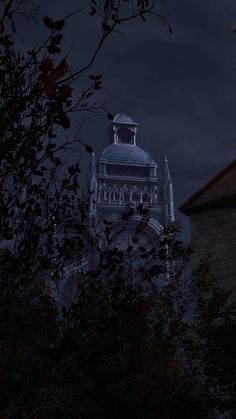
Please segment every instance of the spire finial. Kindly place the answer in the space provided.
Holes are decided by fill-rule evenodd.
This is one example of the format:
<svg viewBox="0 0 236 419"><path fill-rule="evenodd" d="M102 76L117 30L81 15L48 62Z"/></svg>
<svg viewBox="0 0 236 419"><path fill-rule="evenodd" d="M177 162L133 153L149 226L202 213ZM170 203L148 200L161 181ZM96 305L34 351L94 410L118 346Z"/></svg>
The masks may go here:
<svg viewBox="0 0 236 419"><path fill-rule="evenodd" d="M168 162L167 155L165 155L164 164L164 180L169 180L171 179L170 174Z"/></svg>
<svg viewBox="0 0 236 419"><path fill-rule="evenodd" d="M165 154L164 165L163 183L164 189L164 195L165 221L165 225L166 227L171 224L174 220L174 204L173 191L173 187L169 169L168 160L166 155Z"/></svg>
<svg viewBox="0 0 236 419"><path fill-rule="evenodd" d="M90 168L90 175L93 176L91 175L96 175L96 160L94 150L91 155Z"/></svg>

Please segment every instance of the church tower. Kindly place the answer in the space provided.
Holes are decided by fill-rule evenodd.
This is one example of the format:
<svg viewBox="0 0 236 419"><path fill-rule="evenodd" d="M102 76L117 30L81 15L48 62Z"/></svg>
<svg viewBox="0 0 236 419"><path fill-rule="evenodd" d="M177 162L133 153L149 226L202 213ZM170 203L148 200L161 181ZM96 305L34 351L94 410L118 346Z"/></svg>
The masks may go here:
<svg viewBox="0 0 236 419"><path fill-rule="evenodd" d="M92 156L90 172L91 193L90 202L90 225L94 225L95 219L98 225L104 218L115 222L129 207L137 207L140 203L150 208L150 213L149 226L152 232L159 235L164 228L174 221L174 213L173 190L167 159L165 159L164 168L164 178L159 177L158 168L157 164L148 153L137 145L137 134L138 124L123 112L115 116L111 126L111 144L104 149L99 158L97 165L97 174L95 164L95 155Z"/></svg>

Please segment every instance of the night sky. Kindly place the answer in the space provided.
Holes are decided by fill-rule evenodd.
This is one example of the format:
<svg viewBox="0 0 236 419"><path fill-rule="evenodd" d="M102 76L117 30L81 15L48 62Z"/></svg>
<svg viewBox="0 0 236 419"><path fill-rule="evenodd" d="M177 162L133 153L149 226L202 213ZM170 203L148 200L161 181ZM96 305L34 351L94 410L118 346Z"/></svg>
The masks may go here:
<svg viewBox="0 0 236 419"><path fill-rule="evenodd" d="M185 234L187 238L187 226L186 219L177 209L180 204L234 158L236 154L236 36L231 29L236 23L236 0L169 0L170 21L173 31L173 36L154 16L145 23L140 20L120 28L126 34L113 34L104 46L93 69L94 74L104 72L103 88L98 97L103 100L110 96L114 96L110 103L109 108L114 115L123 110L139 123L137 143L149 152L159 165L161 176L164 155L167 154L174 185L176 216L183 224ZM99 30L97 19L88 15L90 1L66 0L41 0L37 27L29 22L22 23L20 33L22 45L29 47L44 37L47 30L41 28L41 17L47 15L53 18L61 18L81 7L85 7L84 11L71 19L64 32L65 36L64 48L74 69L84 64L92 52L98 38ZM83 115L84 122L83 135L98 155L108 143L107 133L109 122L107 118L99 118L94 115Z"/></svg>

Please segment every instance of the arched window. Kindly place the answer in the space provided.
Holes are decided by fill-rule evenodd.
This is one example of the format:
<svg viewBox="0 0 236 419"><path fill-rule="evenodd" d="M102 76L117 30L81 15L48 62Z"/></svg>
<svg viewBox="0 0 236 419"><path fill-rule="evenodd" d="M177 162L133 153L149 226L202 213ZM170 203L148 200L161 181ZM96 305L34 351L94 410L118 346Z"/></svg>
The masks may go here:
<svg viewBox="0 0 236 419"><path fill-rule="evenodd" d="M137 202L139 202L140 198L139 194L135 192L132 194L132 201Z"/></svg>
<svg viewBox="0 0 236 419"><path fill-rule="evenodd" d="M124 127L117 129L118 143L123 143L134 144L134 133L132 131L125 127Z"/></svg>
<svg viewBox="0 0 236 419"><path fill-rule="evenodd" d="M129 192L124 192L124 201L126 202L130 202L130 196Z"/></svg>

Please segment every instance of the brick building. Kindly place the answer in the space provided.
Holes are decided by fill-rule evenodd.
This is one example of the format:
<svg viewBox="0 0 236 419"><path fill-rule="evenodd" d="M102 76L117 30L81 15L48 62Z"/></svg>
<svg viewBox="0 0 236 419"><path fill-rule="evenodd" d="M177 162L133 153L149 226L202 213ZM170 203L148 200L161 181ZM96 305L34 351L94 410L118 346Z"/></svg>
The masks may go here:
<svg viewBox="0 0 236 419"><path fill-rule="evenodd" d="M219 280L228 288L233 289L236 293L236 158L220 172L185 202L181 205L180 210L190 218L191 240L194 247L193 262L193 266L196 266L201 257L208 255L210 256L209 261L211 270Z"/></svg>

